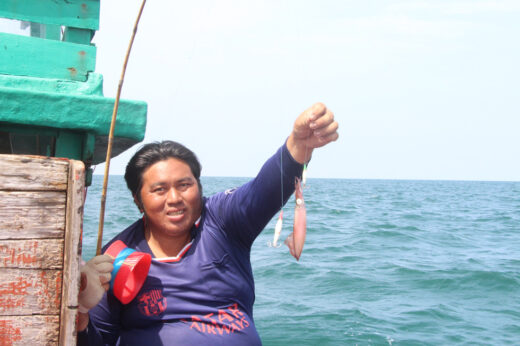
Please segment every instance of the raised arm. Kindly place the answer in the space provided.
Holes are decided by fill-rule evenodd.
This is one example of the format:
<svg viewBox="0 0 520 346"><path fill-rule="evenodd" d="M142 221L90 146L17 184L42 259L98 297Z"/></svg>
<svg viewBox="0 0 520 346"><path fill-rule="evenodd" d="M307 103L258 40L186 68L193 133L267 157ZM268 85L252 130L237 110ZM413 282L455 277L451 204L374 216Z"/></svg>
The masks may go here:
<svg viewBox="0 0 520 346"><path fill-rule="evenodd" d="M292 131L284 146L272 157L265 163L256 178L242 186L232 193L219 195L211 201L219 205L215 209L224 226L224 231L234 238L240 239L243 244L249 247L261 231L273 216L286 202L294 190L294 177L301 177L304 163L308 162L314 149L325 145L338 139L338 124L334 119L333 113L328 110L322 103L316 103L297 117Z"/></svg>

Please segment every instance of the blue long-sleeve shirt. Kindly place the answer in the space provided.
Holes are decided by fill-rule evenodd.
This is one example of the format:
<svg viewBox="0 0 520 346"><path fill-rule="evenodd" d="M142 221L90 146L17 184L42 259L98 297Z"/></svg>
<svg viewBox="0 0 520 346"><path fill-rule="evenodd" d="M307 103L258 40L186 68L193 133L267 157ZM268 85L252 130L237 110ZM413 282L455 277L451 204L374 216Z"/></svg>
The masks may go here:
<svg viewBox="0 0 520 346"><path fill-rule="evenodd" d="M135 299L126 305L121 304L109 291L98 305L89 312L90 319L87 331L78 334L78 343L94 345L114 344L127 345L261 345L253 320L254 282L250 260L250 250L253 242L269 221L294 192L294 179L302 174L302 166L293 159L284 144L263 166L256 178L236 189L223 192L204 199L201 219L191 228L192 240L176 258L155 258L144 237L143 221L139 220L118 235L105 246L104 251L114 240L121 240L129 247L152 255L153 260L147 278Z"/></svg>

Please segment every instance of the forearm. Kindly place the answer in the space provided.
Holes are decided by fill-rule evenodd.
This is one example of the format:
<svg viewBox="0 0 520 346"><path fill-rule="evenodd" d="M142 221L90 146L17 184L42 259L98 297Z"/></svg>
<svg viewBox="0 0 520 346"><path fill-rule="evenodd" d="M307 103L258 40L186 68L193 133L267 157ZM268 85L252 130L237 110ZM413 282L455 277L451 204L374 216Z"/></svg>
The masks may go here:
<svg viewBox="0 0 520 346"><path fill-rule="evenodd" d="M269 221L287 201L294 191L294 183L295 177L300 177L304 166L293 159L285 144L270 158L266 161L255 178L232 193L221 195L218 209L222 218L223 228L228 234L242 240L246 246L250 246L254 240Z"/></svg>
<svg viewBox="0 0 520 346"><path fill-rule="evenodd" d="M280 208L285 204L294 191L294 182L296 177L301 177L303 169L302 163L294 159L285 143L263 166L256 177L250 184L246 191L240 191L244 194L242 205L246 207L247 219L251 221L254 228L260 231Z"/></svg>
<svg viewBox="0 0 520 346"><path fill-rule="evenodd" d="M307 163L310 159L312 155L313 149L306 146L305 141L297 140L293 132L287 140L286 145L289 152L294 159L296 161L301 164Z"/></svg>

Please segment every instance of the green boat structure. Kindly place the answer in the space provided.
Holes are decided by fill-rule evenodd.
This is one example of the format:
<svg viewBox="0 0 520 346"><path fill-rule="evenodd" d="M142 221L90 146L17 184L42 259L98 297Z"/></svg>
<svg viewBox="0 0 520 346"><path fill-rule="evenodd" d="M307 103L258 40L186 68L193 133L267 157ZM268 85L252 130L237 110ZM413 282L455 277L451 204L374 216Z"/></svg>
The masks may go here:
<svg viewBox="0 0 520 346"><path fill-rule="evenodd" d="M92 166L105 162L110 125L115 99L103 97L103 76L95 72L97 47L91 42L99 26L100 0L1 0L0 5L0 21L16 20L26 27L27 34L0 33L0 276L0 345L51 344L75 345L75 330L81 249L81 233L84 187L91 184ZM143 139L146 127L147 103L135 100L120 100L111 157L118 155Z"/></svg>
<svg viewBox="0 0 520 346"><path fill-rule="evenodd" d="M105 160L107 144L114 99L103 97L103 76L95 73L96 47L90 42L99 26L100 0L1 0L0 5L0 17L29 22L31 37L4 33L0 33L0 154L30 154L69 158L83 161L88 168ZM146 126L147 104L141 101L120 100L114 136L113 156L116 156L133 145L143 140Z"/></svg>

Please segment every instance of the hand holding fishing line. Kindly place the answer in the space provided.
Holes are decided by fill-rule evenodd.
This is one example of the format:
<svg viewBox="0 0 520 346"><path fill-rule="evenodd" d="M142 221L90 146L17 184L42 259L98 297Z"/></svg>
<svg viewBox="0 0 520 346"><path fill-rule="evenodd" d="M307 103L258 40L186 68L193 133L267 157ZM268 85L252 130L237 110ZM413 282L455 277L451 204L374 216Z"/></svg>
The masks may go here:
<svg viewBox="0 0 520 346"><path fill-rule="evenodd" d="M291 154L296 161L302 164L307 163L310 159L315 148L323 147L329 143L337 140L339 136L337 131L339 126L337 122L334 118L334 114L322 103L316 103L303 112L296 120L294 124L293 130L287 142L287 146Z"/></svg>
<svg viewBox="0 0 520 346"><path fill-rule="evenodd" d="M337 131L339 126L337 121L335 121L333 113L322 103L316 103L301 114L295 121L293 130L287 141L287 148L294 159L298 162L304 165L302 175L302 179L295 177L295 206L293 232L288 236L284 242L288 247L291 255L299 260L304 246L306 235L306 210L303 195L303 188L306 184L307 164L311 157L314 149L324 146L338 139L339 135ZM273 242L267 244L270 246L275 246L281 231L282 214L282 210L275 228L275 232ZM282 208L283 206L283 196L282 198ZM283 163L279 166L283 167Z"/></svg>

